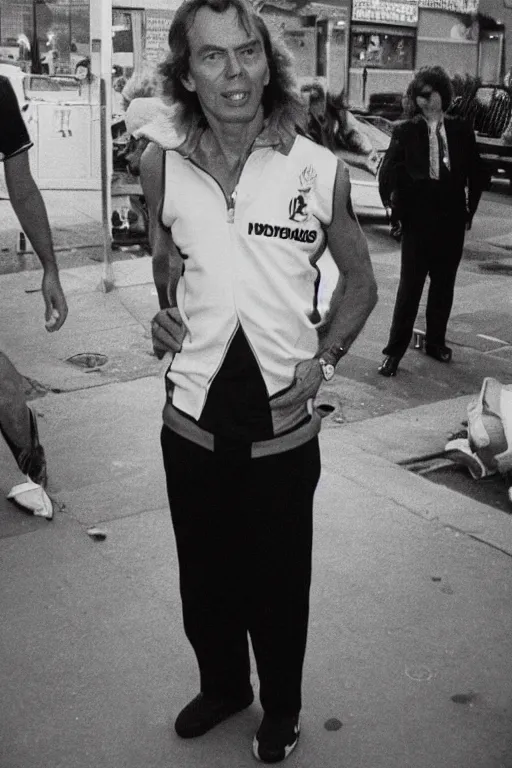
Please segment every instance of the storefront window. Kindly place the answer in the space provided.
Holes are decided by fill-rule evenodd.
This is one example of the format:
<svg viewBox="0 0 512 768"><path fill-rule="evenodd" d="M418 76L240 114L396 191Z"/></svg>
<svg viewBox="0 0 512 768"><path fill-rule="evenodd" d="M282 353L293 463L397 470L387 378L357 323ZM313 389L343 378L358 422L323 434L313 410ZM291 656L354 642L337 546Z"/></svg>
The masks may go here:
<svg viewBox="0 0 512 768"><path fill-rule="evenodd" d="M22 103L33 101L42 102L52 102L72 100L91 101L91 86L93 79L91 75L90 12L89 0L13 0L0 0L0 69L16 86L16 90Z"/></svg>
<svg viewBox="0 0 512 768"><path fill-rule="evenodd" d="M0 0L0 60L4 63L11 63L32 74L56 76L61 75L75 75L77 66L90 57L90 19L89 0L18 0Z"/></svg>
<svg viewBox="0 0 512 768"><path fill-rule="evenodd" d="M415 40L414 35L410 30L385 30L372 28L364 30L353 28L351 36L351 51L350 60L352 68L377 68L399 70L412 70L414 66Z"/></svg>
<svg viewBox="0 0 512 768"><path fill-rule="evenodd" d="M128 77L142 66L143 54L143 12L139 10L133 10L114 7L112 19L113 65L121 70L124 76Z"/></svg>

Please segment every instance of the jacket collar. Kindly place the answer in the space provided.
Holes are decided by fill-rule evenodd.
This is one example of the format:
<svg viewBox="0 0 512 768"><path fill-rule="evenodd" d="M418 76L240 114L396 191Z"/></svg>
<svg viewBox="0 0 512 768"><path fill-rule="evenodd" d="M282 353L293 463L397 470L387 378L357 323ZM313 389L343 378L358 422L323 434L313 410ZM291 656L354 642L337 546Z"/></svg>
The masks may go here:
<svg viewBox="0 0 512 768"><path fill-rule="evenodd" d="M203 133L208 128L204 117L194 116L186 123L183 117L183 109L178 105L174 105L154 121L138 129L133 135L137 138L145 138L157 144L164 150L175 150L184 157L190 157L196 149ZM283 119L283 111L278 109L264 121L262 130L253 143L251 151L266 148L271 148L287 156L291 150L297 134L295 128L290 126L288 122Z"/></svg>

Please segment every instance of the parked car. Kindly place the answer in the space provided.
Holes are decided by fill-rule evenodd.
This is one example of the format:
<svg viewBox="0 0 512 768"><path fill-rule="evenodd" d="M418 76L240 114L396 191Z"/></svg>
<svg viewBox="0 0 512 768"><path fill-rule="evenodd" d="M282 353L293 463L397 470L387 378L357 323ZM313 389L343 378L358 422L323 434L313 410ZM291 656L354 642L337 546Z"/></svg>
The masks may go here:
<svg viewBox="0 0 512 768"><path fill-rule="evenodd" d="M512 131L506 131L512 122L512 89L498 84L488 84L480 86L466 97L462 96L455 98L448 113L460 115L470 122L474 130L478 147L486 169L488 186L490 185L492 177L507 177L512 185L512 135Z"/></svg>
<svg viewBox="0 0 512 768"><path fill-rule="evenodd" d="M14 64L6 64L0 63L0 75L6 76L10 81L17 96L20 107L23 113L27 110L31 101L39 101L55 103L63 102L78 96L80 85L78 80L74 79L74 86L72 90L68 84L64 88L59 76L53 77L46 75L36 75L24 72Z"/></svg>
<svg viewBox="0 0 512 768"><path fill-rule="evenodd" d="M25 111L28 109L29 103L23 86L25 73L15 64L0 62L0 75L4 76L8 78L16 94L20 108L20 110Z"/></svg>
<svg viewBox="0 0 512 768"><path fill-rule="evenodd" d="M386 211L380 198L378 187L378 171L390 142L391 135L394 124L382 117L367 115L354 115L358 125L358 129L368 137L377 156L376 162L366 163L364 155L359 155L343 150L338 150L336 154L343 159L349 167L352 189L352 200L355 212L360 216L386 217Z"/></svg>
<svg viewBox="0 0 512 768"><path fill-rule="evenodd" d="M379 116L391 121L397 120L401 118L403 113L403 94L400 92L381 92L379 93L372 93L369 98L368 105L368 110L371 115Z"/></svg>

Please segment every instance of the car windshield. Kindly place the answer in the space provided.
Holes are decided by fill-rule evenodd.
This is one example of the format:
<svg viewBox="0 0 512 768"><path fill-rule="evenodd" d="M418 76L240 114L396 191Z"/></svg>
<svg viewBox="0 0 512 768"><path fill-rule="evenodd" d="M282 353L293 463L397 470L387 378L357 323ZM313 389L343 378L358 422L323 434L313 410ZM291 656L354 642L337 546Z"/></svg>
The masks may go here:
<svg viewBox="0 0 512 768"><path fill-rule="evenodd" d="M36 91L40 92L45 91L60 91L61 89L58 83L49 78L32 76L27 79L27 89L30 91Z"/></svg>
<svg viewBox="0 0 512 768"><path fill-rule="evenodd" d="M383 132L386 136L391 137L395 123L380 116L368 116L357 116L358 121L364 125L373 127L379 131Z"/></svg>

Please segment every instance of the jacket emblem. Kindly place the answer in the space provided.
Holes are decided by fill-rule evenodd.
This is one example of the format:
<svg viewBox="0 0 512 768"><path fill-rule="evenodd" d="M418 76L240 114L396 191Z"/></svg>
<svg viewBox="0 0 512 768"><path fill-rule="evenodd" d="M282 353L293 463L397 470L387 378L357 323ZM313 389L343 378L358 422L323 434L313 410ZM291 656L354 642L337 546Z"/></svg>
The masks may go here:
<svg viewBox="0 0 512 768"><path fill-rule="evenodd" d="M299 176L298 195L290 200L289 207L289 219L294 222L303 222L307 221L310 215L308 208L311 193L317 177L317 174L313 166L309 165L302 170Z"/></svg>

